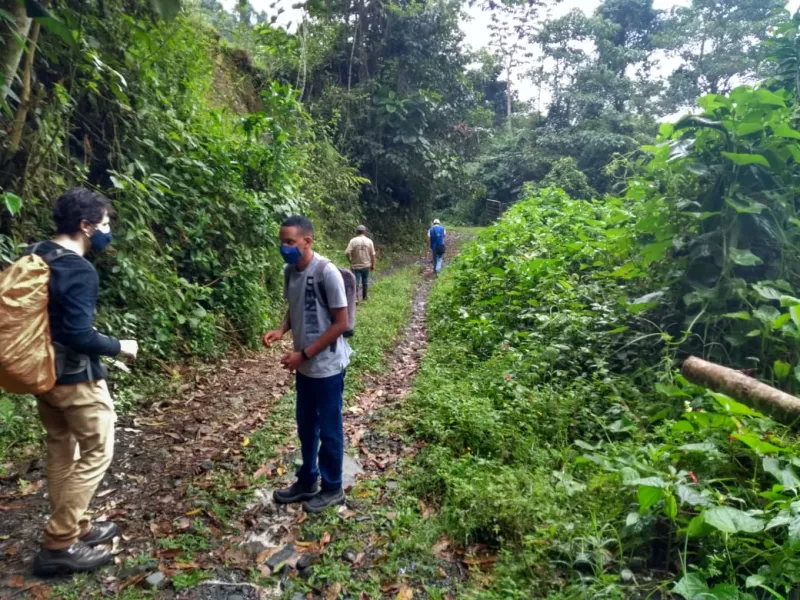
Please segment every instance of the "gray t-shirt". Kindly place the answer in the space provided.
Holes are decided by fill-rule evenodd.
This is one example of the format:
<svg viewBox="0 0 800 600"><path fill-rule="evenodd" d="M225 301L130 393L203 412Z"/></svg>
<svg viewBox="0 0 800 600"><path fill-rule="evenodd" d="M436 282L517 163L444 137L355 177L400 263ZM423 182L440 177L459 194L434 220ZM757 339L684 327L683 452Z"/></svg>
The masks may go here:
<svg viewBox="0 0 800 600"><path fill-rule="evenodd" d="M289 304L289 316L293 340L294 350L300 351L318 339L332 324L331 316L328 309L321 304L315 293L312 276L321 257L315 253L313 259L303 271L298 271L295 266L289 265L285 267L289 274L287 292L287 300ZM332 345L301 365L297 372L312 378L323 378L340 374L348 365L352 351L344 338L340 336ZM323 272L325 289L330 309L348 307L343 278L334 264L329 263Z"/></svg>

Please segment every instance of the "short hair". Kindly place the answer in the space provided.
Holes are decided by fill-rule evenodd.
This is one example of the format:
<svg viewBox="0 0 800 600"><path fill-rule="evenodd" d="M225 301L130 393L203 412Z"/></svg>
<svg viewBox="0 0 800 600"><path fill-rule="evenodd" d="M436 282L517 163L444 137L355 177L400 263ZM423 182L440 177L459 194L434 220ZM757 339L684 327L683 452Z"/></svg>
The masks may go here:
<svg viewBox="0 0 800 600"><path fill-rule="evenodd" d="M301 215L292 215L285 219L286 220L282 223L282 227L295 227L304 235L314 236L314 227L310 220Z"/></svg>
<svg viewBox="0 0 800 600"><path fill-rule="evenodd" d="M101 223L107 213L111 213L110 201L104 196L84 188L78 187L63 193L56 201L53 208L53 218L56 225L57 233L71 235L79 231L81 222L85 220L94 226Z"/></svg>

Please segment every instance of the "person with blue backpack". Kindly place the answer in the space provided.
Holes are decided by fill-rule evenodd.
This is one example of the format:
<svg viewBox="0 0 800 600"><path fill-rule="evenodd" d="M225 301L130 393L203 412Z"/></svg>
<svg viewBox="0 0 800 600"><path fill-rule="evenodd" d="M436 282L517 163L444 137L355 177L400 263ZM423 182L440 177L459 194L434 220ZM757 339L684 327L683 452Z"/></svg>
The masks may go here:
<svg viewBox="0 0 800 600"><path fill-rule="evenodd" d="M445 229L440 223L439 219L434 219L433 225L428 232L428 240L431 251L433 262L433 266L434 274L438 275L441 270L445 253L445 237L446 233Z"/></svg>

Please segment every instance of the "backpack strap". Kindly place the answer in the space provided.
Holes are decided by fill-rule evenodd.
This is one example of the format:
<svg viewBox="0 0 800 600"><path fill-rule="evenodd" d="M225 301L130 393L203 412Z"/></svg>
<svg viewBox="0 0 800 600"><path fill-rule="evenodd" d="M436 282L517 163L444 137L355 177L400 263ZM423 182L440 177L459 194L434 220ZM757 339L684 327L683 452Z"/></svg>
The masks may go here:
<svg viewBox="0 0 800 600"><path fill-rule="evenodd" d="M59 248L41 256L45 263L49 265L53 262L70 254L76 254L69 250L63 248Z"/></svg>
<svg viewBox="0 0 800 600"><path fill-rule="evenodd" d="M40 256L45 263L49 265L54 261L65 256L76 253L65 248L60 247ZM43 242L38 242L28 247L23 254L23 256L35 254L41 246Z"/></svg>
<svg viewBox="0 0 800 600"><path fill-rule="evenodd" d="M330 312L327 296L324 283L324 271L330 263L330 260L326 259L320 259L313 274L313 283L316 295L323 307Z"/></svg>

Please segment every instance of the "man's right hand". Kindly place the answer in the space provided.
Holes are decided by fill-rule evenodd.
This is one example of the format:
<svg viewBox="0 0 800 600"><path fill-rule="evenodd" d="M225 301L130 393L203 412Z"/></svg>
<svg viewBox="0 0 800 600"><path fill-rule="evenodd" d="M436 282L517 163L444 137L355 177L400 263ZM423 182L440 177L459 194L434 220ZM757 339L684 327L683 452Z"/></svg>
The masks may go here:
<svg viewBox="0 0 800 600"><path fill-rule="evenodd" d="M120 354L124 356L133 360L136 360L138 354L139 346L137 340L120 340Z"/></svg>
<svg viewBox="0 0 800 600"><path fill-rule="evenodd" d="M282 337L282 331L279 329L266 332L262 338L262 342L264 346L268 348L272 343L279 341Z"/></svg>

